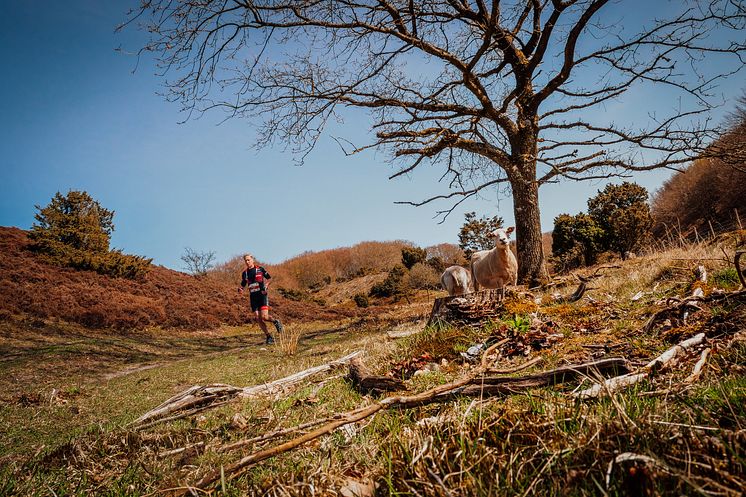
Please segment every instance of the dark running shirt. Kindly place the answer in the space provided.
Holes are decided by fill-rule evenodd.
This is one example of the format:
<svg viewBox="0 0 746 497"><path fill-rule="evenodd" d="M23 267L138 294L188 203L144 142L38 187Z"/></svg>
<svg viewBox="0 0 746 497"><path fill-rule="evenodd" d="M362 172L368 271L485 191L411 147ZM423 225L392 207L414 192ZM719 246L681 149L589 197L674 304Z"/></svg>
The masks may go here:
<svg viewBox="0 0 746 497"><path fill-rule="evenodd" d="M242 289L248 285L250 293L253 294L256 292L262 292L266 290L265 281L271 279L270 275L262 266L257 266L243 271L241 285Z"/></svg>

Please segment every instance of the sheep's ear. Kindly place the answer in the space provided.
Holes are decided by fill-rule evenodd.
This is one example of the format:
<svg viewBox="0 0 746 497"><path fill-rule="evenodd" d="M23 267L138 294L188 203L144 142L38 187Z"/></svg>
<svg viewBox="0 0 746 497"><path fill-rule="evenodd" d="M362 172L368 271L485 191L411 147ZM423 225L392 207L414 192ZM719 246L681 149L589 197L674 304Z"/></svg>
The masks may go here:
<svg viewBox="0 0 746 497"><path fill-rule="evenodd" d="M507 232L505 233L509 235L514 231L515 227L510 227L505 230Z"/></svg>

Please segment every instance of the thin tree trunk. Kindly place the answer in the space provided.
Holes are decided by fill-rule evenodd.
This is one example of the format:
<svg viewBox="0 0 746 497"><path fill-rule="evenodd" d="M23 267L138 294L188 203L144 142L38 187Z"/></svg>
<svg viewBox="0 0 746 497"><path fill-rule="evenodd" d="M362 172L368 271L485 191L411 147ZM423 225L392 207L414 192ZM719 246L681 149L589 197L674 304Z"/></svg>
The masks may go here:
<svg viewBox="0 0 746 497"><path fill-rule="evenodd" d="M538 198L538 187L532 176L529 180L519 180L512 182L512 191L513 195L518 259L518 282L533 287L546 283L548 276L545 265L544 258Z"/></svg>

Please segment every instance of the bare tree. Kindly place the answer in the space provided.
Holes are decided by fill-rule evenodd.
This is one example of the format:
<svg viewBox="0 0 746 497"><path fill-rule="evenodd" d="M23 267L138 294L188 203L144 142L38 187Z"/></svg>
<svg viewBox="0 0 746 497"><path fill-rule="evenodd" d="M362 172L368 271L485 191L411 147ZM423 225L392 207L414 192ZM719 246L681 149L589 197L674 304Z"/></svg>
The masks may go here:
<svg viewBox="0 0 746 497"><path fill-rule="evenodd" d="M194 250L189 247L185 247L185 252L181 257L181 259L185 264L188 271L195 276L202 277L206 275L209 269L214 266L215 255L215 251L205 251L199 252Z"/></svg>
<svg viewBox="0 0 746 497"><path fill-rule="evenodd" d="M665 4L672 14L640 23L641 12L627 22L620 13L623 3L607 0L251 0L151 0L132 12L126 24L138 23L152 35L142 52L154 52L167 79L170 99L180 102L188 113L223 107L232 116L249 116L260 123L260 144L285 143L302 158L312 149L330 119L342 119L342 108L363 108L369 112L374 134L369 143L356 146L340 140L349 154L374 147L387 149L398 168L392 179L430 162L442 166L449 191L420 201L402 202L418 206L442 199L449 206L438 213L446 217L460 203L487 190L509 185L513 199L521 282L535 283L545 278L538 196L539 186L561 179L582 180L683 164L702 152L718 132L706 114L717 102L713 91L718 81L737 72L744 64L746 6L739 0L680 1ZM629 90L649 85L663 87L677 106L668 115L650 114L642 123L616 123L603 108ZM717 74L698 74L703 58L722 58Z"/></svg>

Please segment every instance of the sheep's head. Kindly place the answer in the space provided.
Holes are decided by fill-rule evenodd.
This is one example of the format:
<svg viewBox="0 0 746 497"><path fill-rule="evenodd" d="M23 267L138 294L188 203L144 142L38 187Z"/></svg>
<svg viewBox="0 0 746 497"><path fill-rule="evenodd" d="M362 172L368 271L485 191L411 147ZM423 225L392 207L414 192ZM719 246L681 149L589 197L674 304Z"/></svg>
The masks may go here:
<svg viewBox="0 0 746 497"><path fill-rule="evenodd" d="M496 246L507 246L510 242L509 238L513 231L514 231L514 227L510 227L506 229L498 228L492 233L496 240Z"/></svg>

